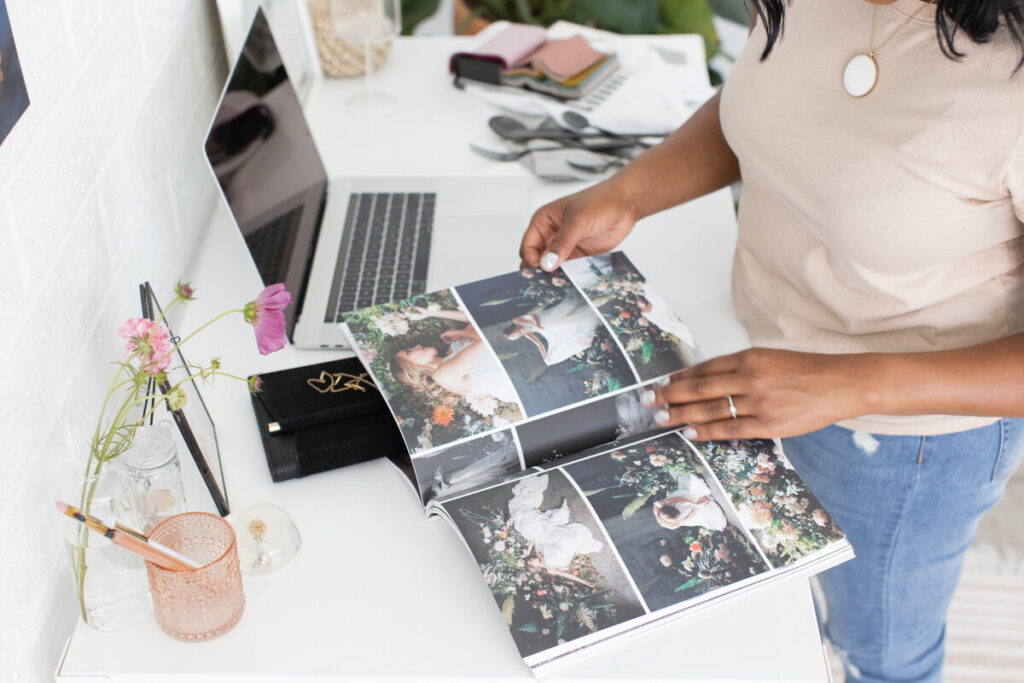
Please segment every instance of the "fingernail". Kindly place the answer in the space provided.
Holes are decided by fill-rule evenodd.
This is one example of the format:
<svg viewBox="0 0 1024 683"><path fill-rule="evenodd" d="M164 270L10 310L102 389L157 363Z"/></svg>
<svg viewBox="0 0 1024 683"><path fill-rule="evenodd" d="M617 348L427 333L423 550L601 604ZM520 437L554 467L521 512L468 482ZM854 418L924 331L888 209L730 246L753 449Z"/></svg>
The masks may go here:
<svg viewBox="0 0 1024 683"><path fill-rule="evenodd" d="M687 427L682 430L682 434L684 438L689 439L696 439L697 433L695 429L691 427Z"/></svg>
<svg viewBox="0 0 1024 683"><path fill-rule="evenodd" d="M556 266L558 262L558 255L553 252L549 252L544 255L540 262L541 268L547 271L553 270Z"/></svg>
<svg viewBox="0 0 1024 683"><path fill-rule="evenodd" d="M670 377L666 376L656 381L656 386L660 387L664 387L669 385L671 381Z"/></svg>
<svg viewBox="0 0 1024 683"><path fill-rule="evenodd" d="M663 424L669 421L669 414L668 410L664 409L660 409L654 412L654 420L660 424Z"/></svg>
<svg viewBox="0 0 1024 683"><path fill-rule="evenodd" d="M643 405L650 405L654 403L656 399L654 391L649 390L644 390L641 395L641 401Z"/></svg>

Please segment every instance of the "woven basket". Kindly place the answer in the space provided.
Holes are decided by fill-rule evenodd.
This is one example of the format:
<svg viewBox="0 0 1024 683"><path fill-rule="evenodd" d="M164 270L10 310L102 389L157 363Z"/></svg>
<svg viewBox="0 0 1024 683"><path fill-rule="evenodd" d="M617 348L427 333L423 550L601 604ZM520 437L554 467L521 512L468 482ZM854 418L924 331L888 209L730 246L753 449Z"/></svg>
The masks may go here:
<svg viewBox="0 0 1024 683"><path fill-rule="evenodd" d="M331 0L310 0L309 10L314 30L317 47L324 73L329 77L351 77L365 74L364 45L343 41L335 34L331 12ZM371 69L376 70L383 63L389 51L391 42L371 44Z"/></svg>

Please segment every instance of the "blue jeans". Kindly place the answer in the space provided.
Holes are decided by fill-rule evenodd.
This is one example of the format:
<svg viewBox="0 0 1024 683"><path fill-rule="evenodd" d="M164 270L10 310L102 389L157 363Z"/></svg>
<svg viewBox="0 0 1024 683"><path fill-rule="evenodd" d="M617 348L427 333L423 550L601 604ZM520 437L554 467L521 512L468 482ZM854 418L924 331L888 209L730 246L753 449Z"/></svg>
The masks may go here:
<svg viewBox="0 0 1024 683"><path fill-rule="evenodd" d="M783 441L785 453L809 487L848 536L857 558L819 575L826 604L823 632L844 659L848 681L940 681L944 651L945 617L959 578L965 553L975 536L980 516L1000 500L1007 480L1024 454L1024 418L1003 419L987 427L928 437L872 435L835 426Z"/></svg>

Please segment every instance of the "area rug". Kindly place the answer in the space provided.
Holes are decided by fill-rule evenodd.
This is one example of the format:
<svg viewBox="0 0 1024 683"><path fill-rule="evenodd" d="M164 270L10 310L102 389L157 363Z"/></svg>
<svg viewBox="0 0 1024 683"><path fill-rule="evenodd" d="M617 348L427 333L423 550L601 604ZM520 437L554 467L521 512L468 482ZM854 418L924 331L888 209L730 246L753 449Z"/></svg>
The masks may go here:
<svg viewBox="0 0 1024 683"><path fill-rule="evenodd" d="M985 543L976 543L968 551L961 580L951 606L947 626L947 650L944 674L946 683L1010 682L1019 683L1024 680L1024 554L1008 546L998 547Z"/></svg>
<svg viewBox="0 0 1024 683"><path fill-rule="evenodd" d="M990 544L976 542L968 551L963 572L949 612L946 638L945 683L1021 683L1024 679L1024 554L1009 546L997 547ZM829 650L831 674L835 683L845 681L840 659Z"/></svg>

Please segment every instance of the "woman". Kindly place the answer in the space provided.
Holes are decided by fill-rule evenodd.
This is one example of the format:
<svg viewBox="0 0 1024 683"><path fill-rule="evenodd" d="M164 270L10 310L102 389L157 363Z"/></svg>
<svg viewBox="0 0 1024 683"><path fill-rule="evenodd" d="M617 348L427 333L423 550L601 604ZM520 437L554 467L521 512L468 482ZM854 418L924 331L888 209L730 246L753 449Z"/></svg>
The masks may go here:
<svg viewBox="0 0 1024 683"><path fill-rule="evenodd" d="M653 512L658 524L665 528L674 530L684 526L695 526L717 531L723 530L728 522L721 508L710 496L710 490L702 478L694 474L676 475L677 483L676 490L653 504Z"/></svg>
<svg viewBox="0 0 1024 683"><path fill-rule="evenodd" d="M549 475L544 474L523 478L513 487L513 496L509 503L510 519L517 531L531 543L531 553L535 550L545 568L551 573L564 571L579 554L587 554L600 551L603 547L602 542L594 538L589 528L582 523L569 521L570 515L566 499L559 508L543 511L539 510L548 484Z"/></svg>
<svg viewBox="0 0 1024 683"><path fill-rule="evenodd" d="M398 351L392 359L391 370L396 380L418 392L433 398L444 400L463 398L470 400L489 396L500 401L516 404L517 398L511 383L498 366L465 313L458 310L446 310L432 311L418 306L412 317L419 319L434 317L467 323L464 328L447 330L441 334L441 341L450 345L448 353L442 356L436 347L419 345Z"/></svg>
<svg viewBox="0 0 1024 683"><path fill-rule="evenodd" d="M751 0L759 18L723 89L664 143L646 152L608 181L540 208L531 221L520 250L525 265L554 269L566 258L610 250L626 236L639 218L743 180L733 272L733 302L755 348L689 367L650 394L664 424L685 425L690 440L783 437L785 453L849 538L858 557L820 576L828 608L824 633L844 656L849 680L940 680L945 616L980 515L996 503L1024 448L1024 239L1024 79L1021 72L1024 5L1020 0L836 0L832 2Z"/></svg>
<svg viewBox="0 0 1024 683"><path fill-rule="evenodd" d="M525 337L536 346L545 364L550 367L566 360L589 348L601 322L585 300L578 296L569 294L555 305L538 313L514 318L513 323L502 332L510 341Z"/></svg>

